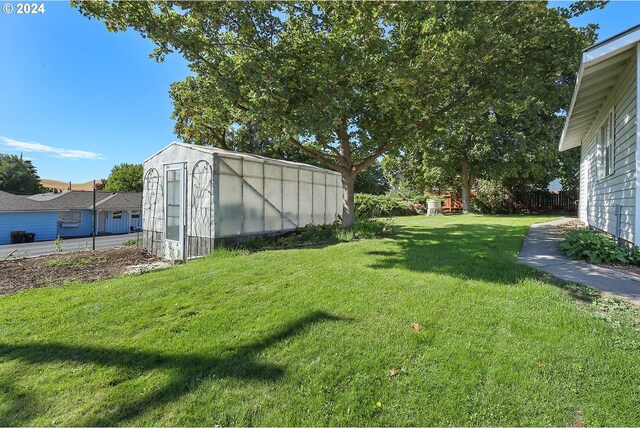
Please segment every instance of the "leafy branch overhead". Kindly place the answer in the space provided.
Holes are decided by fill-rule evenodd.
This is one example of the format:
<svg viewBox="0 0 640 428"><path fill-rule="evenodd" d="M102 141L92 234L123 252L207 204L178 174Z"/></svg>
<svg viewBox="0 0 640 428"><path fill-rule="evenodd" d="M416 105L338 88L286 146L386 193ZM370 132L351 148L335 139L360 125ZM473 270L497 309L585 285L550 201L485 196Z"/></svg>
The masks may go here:
<svg viewBox="0 0 640 428"><path fill-rule="evenodd" d="M543 3L459 2L384 3L380 2L117 2L72 2L85 16L102 19L110 32L133 28L156 45L152 56L159 61L173 51L183 54L195 75L172 86L177 132L187 140L229 147L234 132L248 125L261 137L279 145L294 147L317 162L342 174L345 193L343 217L347 225L353 221L353 193L355 176L383 154L433 132L444 115L454 112L486 110L493 104L487 94L536 90L564 77L553 63L548 70L536 61L553 49L576 62L583 34L569 26L560 9L548 9Z"/></svg>

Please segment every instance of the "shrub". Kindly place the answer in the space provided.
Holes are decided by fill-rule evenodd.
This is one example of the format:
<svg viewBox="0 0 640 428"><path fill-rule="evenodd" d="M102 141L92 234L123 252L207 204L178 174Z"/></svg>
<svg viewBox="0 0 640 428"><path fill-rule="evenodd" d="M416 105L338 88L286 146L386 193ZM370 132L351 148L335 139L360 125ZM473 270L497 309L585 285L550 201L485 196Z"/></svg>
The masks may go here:
<svg viewBox="0 0 640 428"><path fill-rule="evenodd" d="M479 181L475 198L472 201L472 207L474 211L484 214L490 214L509 213L514 212L515 208L513 201L513 195L509 189L498 183L486 180Z"/></svg>
<svg viewBox="0 0 640 428"><path fill-rule="evenodd" d="M338 223L330 225L308 225L302 228L281 235L261 236L253 239L242 246L240 246L250 250L258 250L266 248L279 248L305 245L324 244L342 242L348 242L357 239L372 239L380 237L392 230L392 223L389 221L385 222L378 220L366 219L368 220L357 220L355 224L351 226L344 227Z"/></svg>
<svg viewBox="0 0 640 428"><path fill-rule="evenodd" d="M608 264L619 263L627 264L630 261L627 252L621 247L608 235L588 229L582 229L567 234L559 247L566 255L572 258L588 260L592 263L599 263L603 262Z"/></svg>
<svg viewBox="0 0 640 428"><path fill-rule="evenodd" d="M355 212L356 218L363 219L367 218L411 215L416 214L416 210L412 208L410 203L400 198L386 195L355 194Z"/></svg>

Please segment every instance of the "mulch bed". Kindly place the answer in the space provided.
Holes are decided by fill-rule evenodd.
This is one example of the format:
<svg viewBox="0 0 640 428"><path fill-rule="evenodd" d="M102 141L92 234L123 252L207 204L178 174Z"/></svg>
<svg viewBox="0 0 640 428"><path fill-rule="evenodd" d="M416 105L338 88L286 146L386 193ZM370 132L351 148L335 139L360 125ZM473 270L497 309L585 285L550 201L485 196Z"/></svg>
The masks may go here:
<svg viewBox="0 0 640 428"><path fill-rule="evenodd" d="M156 263L158 259L150 255L142 249L134 247L121 247L117 248L92 251L83 251L50 255L21 259L0 261L0 295L8 294L27 289L61 285L68 282L89 282L116 277L125 273L133 266Z"/></svg>

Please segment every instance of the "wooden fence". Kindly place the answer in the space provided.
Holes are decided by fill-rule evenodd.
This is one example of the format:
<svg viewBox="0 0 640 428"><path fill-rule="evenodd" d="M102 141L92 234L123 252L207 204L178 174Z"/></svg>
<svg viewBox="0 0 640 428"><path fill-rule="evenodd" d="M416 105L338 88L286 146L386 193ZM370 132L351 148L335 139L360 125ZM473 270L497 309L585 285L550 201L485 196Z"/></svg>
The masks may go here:
<svg viewBox="0 0 640 428"><path fill-rule="evenodd" d="M540 212L573 212L577 211L577 192L557 191L553 192L549 191L532 191L530 192L520 192L513 195L513 205L516 212L527 212L531 213ZM443 202L442 207L444 212L462 212L462 199L458 196L449 194L442 196ZM475 192L472 192L471 199L475 198Z"/></svg>
<svg viewBox="0 0 640 428"><path fill-rule="evenodd" d="M516 193L514 196L514 205L518 211L529 212L572 212L577 211L577 192L557 191L552 192L548 191L533 191L531 192Z"/></svg>

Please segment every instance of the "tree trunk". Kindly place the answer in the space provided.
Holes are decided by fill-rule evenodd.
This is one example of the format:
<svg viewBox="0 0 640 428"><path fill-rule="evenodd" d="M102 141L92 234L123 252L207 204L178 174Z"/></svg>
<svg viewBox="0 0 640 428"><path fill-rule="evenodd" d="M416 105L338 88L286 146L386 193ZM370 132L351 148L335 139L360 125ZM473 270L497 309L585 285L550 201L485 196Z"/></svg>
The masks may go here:
<svg viewBox="0 0 640 428"><path fill-rule="evenodd" d="M470 212L471 208L470 202L471 200L471 183L472 181L469 172L467 163L463 160L461 167L462 189L462 212L466 214L466 213Z"/></svg>
<svg viewBox="0 0 640 428"><path fill-rule="evenodd" d="M349 226L354 224L355 220L355 214L354 191L356 173L352 171L348 172L342 172L343 201L343 207L342 222L343 226Z"/></svg>

